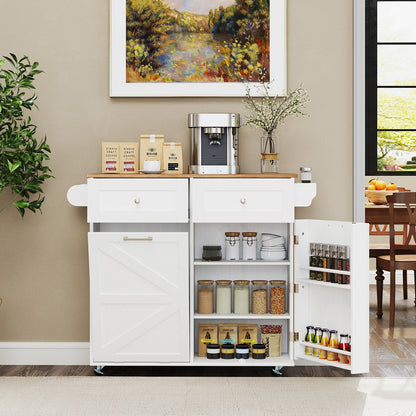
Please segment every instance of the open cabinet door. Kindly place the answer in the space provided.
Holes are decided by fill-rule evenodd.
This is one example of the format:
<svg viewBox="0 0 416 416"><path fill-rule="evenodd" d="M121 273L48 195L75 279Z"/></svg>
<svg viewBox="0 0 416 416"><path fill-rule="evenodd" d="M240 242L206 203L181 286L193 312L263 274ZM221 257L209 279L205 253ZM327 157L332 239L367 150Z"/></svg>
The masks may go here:
<svg viewBox="0 0 416 416"><path fill-rule="evenodd" d="M312 361L319 365L329 365L349 370L353 374L369 372L369 285L368 281L369 271L368 246L369 238L368 224L363 223L355 224L347 222L312 220L299 220L295 222L294 233L297 238L294 248L294 280L299 293L294 293L294 331L299 333L299 341L295 342L294 349L295 359ZM344 281L349 279L349 284L332 283L328 281L319 281L310 278L310 271L319 272L319 278L329 280L331 270L317 267L309 266L310 248L310 243L317 243L346 246L350 247L350 271L338 273L345 277ZM306 331L308 325L338 331L338 335L347 334L351 336L351 352L344 354L341 361L349 361L349 365L336 361L330 361L305 353L311 351L311 346L304 342ZM328 352L336 353L341 351L323 347ZM338 270L332 270L336 276Z"/></svg>

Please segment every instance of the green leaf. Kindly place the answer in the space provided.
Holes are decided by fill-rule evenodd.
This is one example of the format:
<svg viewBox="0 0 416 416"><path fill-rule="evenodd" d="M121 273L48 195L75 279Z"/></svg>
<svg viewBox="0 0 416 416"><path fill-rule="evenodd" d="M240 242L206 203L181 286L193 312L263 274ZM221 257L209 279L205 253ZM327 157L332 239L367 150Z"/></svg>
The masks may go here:
<svg viewBox="0 0 416 416"><path fill-rule="evenodd" d="M8 165L8 166L10 173L13 173L16 169L20 167L21 163L20 161L17 162L13 164L8 160L7 159Z"/></svg>
<svg viewBox="0 0 416 416"><path fill-rule="evenodd" d="M21 200L21 201L14 202L13 205L19 208L25 208L29 207L29 203L26 201Z"/></svg>

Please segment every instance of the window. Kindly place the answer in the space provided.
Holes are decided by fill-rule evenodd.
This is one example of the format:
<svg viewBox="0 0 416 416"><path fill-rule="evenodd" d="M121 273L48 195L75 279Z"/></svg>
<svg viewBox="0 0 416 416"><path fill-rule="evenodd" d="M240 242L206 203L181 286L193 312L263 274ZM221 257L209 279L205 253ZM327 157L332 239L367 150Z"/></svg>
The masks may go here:
<svg viewBox="0 0 416 416"><path fill-rule="evenodd" d="M366 175L416 175L416 16L416 0L366 0Z"/></svg>

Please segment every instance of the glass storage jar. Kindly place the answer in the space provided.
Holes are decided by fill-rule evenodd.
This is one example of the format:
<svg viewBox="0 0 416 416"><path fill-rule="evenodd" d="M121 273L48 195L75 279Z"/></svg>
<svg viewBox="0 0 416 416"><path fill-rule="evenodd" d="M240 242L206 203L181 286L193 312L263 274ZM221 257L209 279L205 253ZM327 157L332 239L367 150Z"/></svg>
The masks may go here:
<svg viewBox="0 0 416 416"><path fill-rule="evenodd" d="M231 314L231 300L232 296L231 281L229 280L217 280L216 283L216 314Z"/></svg>
<svg viewBox="0 0 416 416"><path fill-rule="evenodd" d="M285 314L285 286L286 282L283 280L271 280L270 283L270 314Z"/></svg>
<svg viewBox="0 0 416 416"><path fill-rule="evenodd" d="M234 282L234 313L241 315L249 314L249 280L238 280Z"/></svg>
<svg viewBox="0 0 416 416"><path fill-rule="evenodd" d="M226 232L225 235L226 236L225 241L225 259L228 260L239 260L240 258L240 233L238 232Z"/></svg>
<svg viewBox="0 0 416 416"><path fill-rule="evenodd" d="M198 280L198 314L213 314L213 299L214 281L210 280Z"/></svg>
<svg viewBox="0 0 416 416"><path fill-rule="evenodd" d="M243 237L243 260L256 260L257 256L257 233L255 232L244 232L242 233Z"/></svg>
<svg viewBox="0 0 416 416"><path fill-rule="evenodd" d="M252 314L266 314L268 309L267 306L267 286L268 282L265 280L252 280Z"/></svg>
<svg viewBox="0 0 416 416"><path fill-rule="evenodd" d="M220 261L222 258L221 246L203 246L203 250L202 259L206 261Z"/></svg>

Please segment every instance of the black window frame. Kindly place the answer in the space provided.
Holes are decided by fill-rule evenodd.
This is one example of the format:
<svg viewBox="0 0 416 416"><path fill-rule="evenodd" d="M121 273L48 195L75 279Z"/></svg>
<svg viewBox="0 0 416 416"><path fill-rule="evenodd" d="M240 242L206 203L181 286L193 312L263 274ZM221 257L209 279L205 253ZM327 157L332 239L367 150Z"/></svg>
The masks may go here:
<svg viewBox="0 0 416 416"><path fill-rule="evenodd" d="M377 131L416 131L416 129L378 129L377 118L378 110L377 106L378 88L416 88L416 86L404 85L378 85L378 75L377 68L378 62L377 49L378 45L416 45L416 42L378 42L377 25L377 4L383 2L416 2L416 0L366 0L365 17L365 116L366 119L365 124L365 172L366 176L416 176L416 171L400 170L395 170L377 171Z"/></svg>

